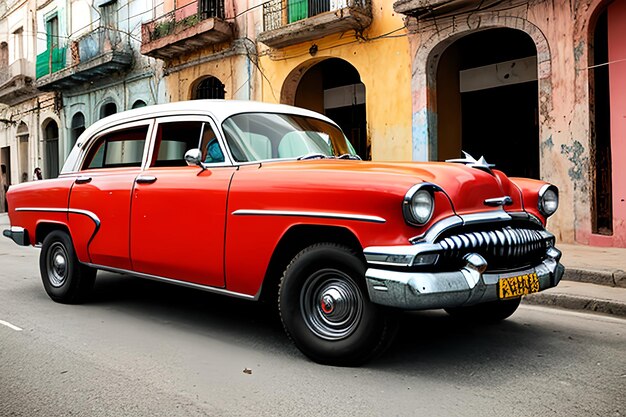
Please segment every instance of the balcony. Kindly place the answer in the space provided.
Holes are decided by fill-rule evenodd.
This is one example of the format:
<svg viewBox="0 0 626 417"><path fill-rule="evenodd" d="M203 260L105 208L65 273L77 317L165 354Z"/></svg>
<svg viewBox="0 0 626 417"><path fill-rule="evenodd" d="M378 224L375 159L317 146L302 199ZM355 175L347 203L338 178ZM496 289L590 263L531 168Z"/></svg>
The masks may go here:
<svg viewBox="0 0 626 417"><path fill-rule="evenodd" d="M34 67L25 59L18 59L8 66L0 69L0 103L8 105L13 105L37 95L37 90L33 82L35 74Z"/></svg>
<svg viewBox="0 0 626 417"><path fill-rule="evenodd" d="M352 30L361 31L370 26L372 19L371 4L370 0L270 0L263 5L263 19L264 31L260 33L257 40L273 48L279 48L321 38L333 34Z"/></svg>
<svg viewBox="0 0 626 417"><path fill-rule="evenodd" d="M179 55L188 53L198 49L232 40L234 36L232 25L224 20L224 5L223 0L201 0L192 2L168 13L150 22L142 24L142 39L141 54L165 60L171 59Z"/></svg>
<svg viewBox="0 0 626 417"><path fill-rule="evenodd" d="M501 2L501 0L485 0L480 2L473 0L399 0L394 3L393 7L395 12L418 18L418 19L456 15L469 12L474 12L491 7L495 4ZM513 0L512 3L520 3L527 0Z"/></svg>
<svg viewBox="0 0 626 417"><path fill-rule="evenodd" d="M132 64L132 53L128 39L128 36L115 29L100 27L70 43L70 64L66 66L66 48L60 48L60 52L54 53L45 52L38 56L36 85L39 89L44 91L73 88L85 82L89 82L118 73L129 70Z"/></svg>

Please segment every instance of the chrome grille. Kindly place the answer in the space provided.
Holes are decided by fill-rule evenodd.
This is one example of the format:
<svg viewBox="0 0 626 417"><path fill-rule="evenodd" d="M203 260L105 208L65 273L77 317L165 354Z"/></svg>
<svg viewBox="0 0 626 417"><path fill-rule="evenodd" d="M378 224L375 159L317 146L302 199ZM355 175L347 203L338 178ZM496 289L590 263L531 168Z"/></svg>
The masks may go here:
<svg viewBox="0 0 626 417"><path fill-rule="evenodd" d="M539 260L544 256L547 244L546 239L540 231L531 229L506 227L500 229L485 231L477 231L453 234L443 238L438 242L442 250L443 263L455 259L460 261L466 253L478 253L486 259L490 269L519 267Z"/></svg>

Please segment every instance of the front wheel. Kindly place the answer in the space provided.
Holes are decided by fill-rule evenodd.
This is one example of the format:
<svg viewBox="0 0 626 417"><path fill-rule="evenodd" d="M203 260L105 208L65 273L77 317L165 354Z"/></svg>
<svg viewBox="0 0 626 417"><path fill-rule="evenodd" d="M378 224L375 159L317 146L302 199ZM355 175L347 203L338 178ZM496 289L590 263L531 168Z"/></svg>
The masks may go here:
<svg viewBox="0 0 626 417"><path fill-rule="evenodd" d="M473 321L483 323L497 323L511 316L516 311L520 304L522 298L518 298L514 299L493 301L466 307L449 308L444 311L454 317L466 321Z"/></svg>
<svg viewBox="0 0 626 417"><path fill-rule="evenodd" d="M93 287L96 275L96 270L80 263L76 255L70 236L62 231L53 231L44 238L40 255L40 271L44 287L50 298L57 302L70 304L83 302Z"/></svg>
<svg viewBox="0 0 626 417"><path fill-rule="evenodd" d="M368 299L364 281L365 265L349 248L331 243L323 243L310 246L296 255L286 269L280 283L279 294L279 308L282 322L287 333L302 352L314 361L325 364L345 366L358 365L381 353L390 344L396 328L396 323L388 310L372 303Z"/></svg>

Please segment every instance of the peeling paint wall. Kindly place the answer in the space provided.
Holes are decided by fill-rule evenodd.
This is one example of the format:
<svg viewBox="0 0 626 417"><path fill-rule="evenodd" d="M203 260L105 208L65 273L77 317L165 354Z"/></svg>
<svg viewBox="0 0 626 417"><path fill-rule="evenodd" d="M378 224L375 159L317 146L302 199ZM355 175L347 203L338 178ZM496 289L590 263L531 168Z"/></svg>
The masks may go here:
<svg viewBox="0 0 626 417"><path fill-rule="evenodd" d="M432 157L432 140L436 137L437 115L435 110L432 87L439 56L446 47L464 35L489 28L504 27L522 30L532 38L537 48L539 94L540 164L541 178L557 185L560 190L561 208L550 221L550 227L561 241L570 242L591 243L591 176L589 94L588 64L589 38L589 22L595 9L605 6L600 0L576 1L551 0L521 3L518 7L493 8L454 17L437 18L421 22L410 18L407 25L411 31L412 70L413 136L412 159L426 160ZM626 246L624 231L617 233L603 244ZM623 160L625 150L613 145L613 160ZM623 192L624 182L619 178L614 186L614 193ZM623 52L626 35L615 37ZM616 81L622 84L620 97L624 96L625 87L623 75ZM624 114L626 107L622 104L615 104ZM626 177L622 172L620 178Z"/></svg>

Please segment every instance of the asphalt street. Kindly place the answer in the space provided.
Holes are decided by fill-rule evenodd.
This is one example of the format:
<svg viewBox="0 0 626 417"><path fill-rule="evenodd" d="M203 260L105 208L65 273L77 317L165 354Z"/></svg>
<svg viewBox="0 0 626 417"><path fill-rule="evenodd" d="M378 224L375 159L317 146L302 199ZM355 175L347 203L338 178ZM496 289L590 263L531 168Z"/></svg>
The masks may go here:
<svg viewBox="0 0 626 417"><path fill-rule="evenodd" d="M384 356L360 368L340 368L317 365L304 357L288 340L270 307L126 276L100 272L91 302L76 306L56 304L48 298L42 287L38 269L38 248L20 248L7 239L0 238L0 416L390 416L626 416L626 319L523 305L513 317L500 325L472 326L456 322L441 311L403 314L399 337Z"/></svg>

